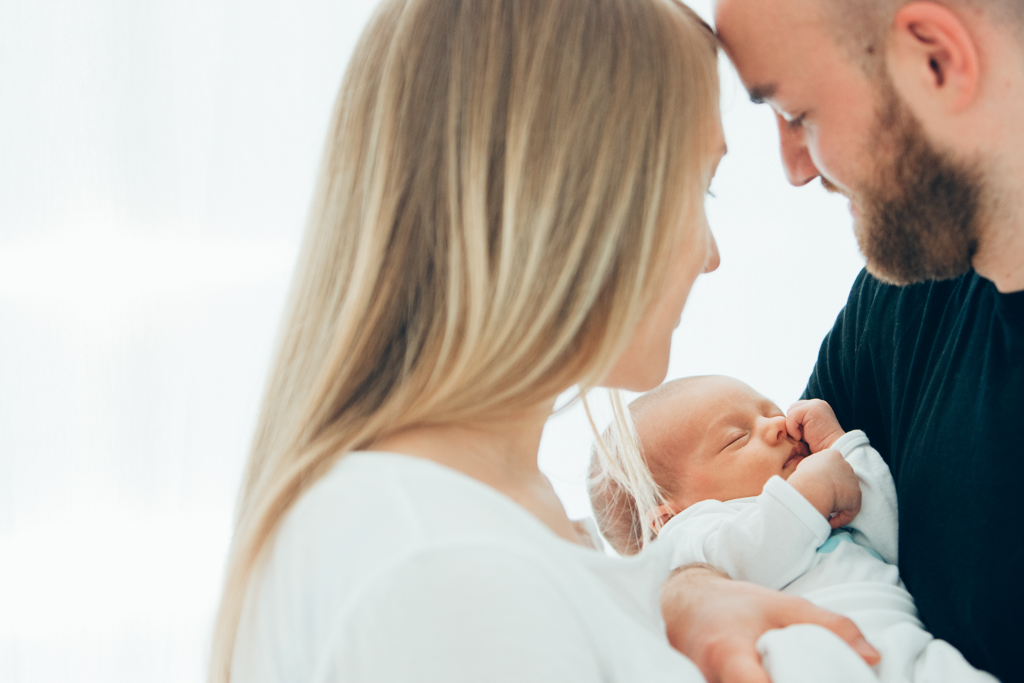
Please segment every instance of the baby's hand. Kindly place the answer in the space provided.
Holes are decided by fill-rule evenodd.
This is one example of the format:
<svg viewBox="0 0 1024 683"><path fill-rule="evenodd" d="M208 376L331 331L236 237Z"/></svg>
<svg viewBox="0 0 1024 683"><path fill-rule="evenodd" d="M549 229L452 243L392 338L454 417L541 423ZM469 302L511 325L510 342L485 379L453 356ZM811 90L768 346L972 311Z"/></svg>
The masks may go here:
<svg viewBox="0 0 1024 683"><path fill-rule="evenodd" d="M844 433L838 422L832 409L827 402L819 399L799 400L790 406L787 416L787 430L794 439L805 441L813 454L830 448Z"/></svg>
<svg viewBox="0 0 1024 683"><path fill-rule="evenodd" d="M860 510L861 502L861 491L857 477L851 465L836 450L827 450L810 455L799 463L795 472L789 477L788 482L823 515L833 528L839 528L851 522Z"/></svg>

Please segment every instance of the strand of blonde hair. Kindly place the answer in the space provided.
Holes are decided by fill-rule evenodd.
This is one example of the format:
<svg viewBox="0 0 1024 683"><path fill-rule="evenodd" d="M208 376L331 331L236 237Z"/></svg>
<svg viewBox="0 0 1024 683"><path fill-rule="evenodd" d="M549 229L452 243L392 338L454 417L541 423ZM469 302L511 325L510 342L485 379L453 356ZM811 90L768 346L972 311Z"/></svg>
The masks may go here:
<svg viewBox="0 0 1024 683"><path fill-rule="evenodd" d="M211 683L229 682L242 614L282 520L297 500L343 457L393 433L416 426L496 418L550 399L571 385L594 386L610 371L665 278L677 241L693 237L679 220L702 195L701 163L717 96L714 36L690 10L668 0L385 0L354 51L333 114L309 224L242 487L211 655Z"/></svg>

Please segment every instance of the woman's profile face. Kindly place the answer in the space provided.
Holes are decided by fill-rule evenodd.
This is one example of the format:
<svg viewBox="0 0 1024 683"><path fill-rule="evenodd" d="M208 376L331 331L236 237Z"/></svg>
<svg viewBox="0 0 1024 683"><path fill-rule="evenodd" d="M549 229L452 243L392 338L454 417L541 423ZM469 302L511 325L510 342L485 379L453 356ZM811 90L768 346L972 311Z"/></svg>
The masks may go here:
<svg viewBox="0 0 1024 683"><path fill-rule="evenodd" d="M715 270L720 261L716 242L707 222L703 200L692 204L693 208L678 227L680 233L671 269L664 287L655 301L638 326L630 343L602 384L607 387L641 391L652 389L663 381L668 369L672 333L677 326L690 290L698 275ZM704 162L703 175L708 186L726 149L720 118L716 113L712 147L713 151Z"/></svg>

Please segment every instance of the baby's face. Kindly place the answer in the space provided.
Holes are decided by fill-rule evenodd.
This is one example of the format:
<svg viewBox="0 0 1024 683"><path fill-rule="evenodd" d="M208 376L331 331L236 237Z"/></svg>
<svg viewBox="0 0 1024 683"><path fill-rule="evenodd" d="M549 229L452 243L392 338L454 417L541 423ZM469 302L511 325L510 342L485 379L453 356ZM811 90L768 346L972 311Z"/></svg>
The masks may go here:
<svg viewBox="0 0 1024 683"><path fill-rule="evenodd" d="M637 428L656 480L669 492L670 502L680 509L706 499L727 500L758 495L767 481L775 474L787 479L810 450L806 444L787 435L785 414L773 403L744 383L728 377L713 376L681 380L674 386L670 383L651 395L635 412Z"/></svg>

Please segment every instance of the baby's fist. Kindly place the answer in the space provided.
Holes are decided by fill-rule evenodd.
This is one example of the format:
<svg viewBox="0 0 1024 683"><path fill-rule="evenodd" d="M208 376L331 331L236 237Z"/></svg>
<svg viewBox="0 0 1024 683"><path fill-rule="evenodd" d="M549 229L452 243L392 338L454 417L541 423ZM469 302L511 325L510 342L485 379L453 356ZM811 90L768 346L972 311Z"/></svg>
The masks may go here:
<svg viewBox="0 0 1024 683"><path fill-rule="evenodd" d="M791 406L787 414L787 430L792 437L806 442L812 452L816 453L829 448L844 434L832 409L827 402L819 399L799 400Z"/></svg>
<svg viewBox="0 0 1024 683"><path fill-rule="evenodd" d="M851 522L859 512L861 504L861 491L858 479L852 467L838 451L829 449L809 456L799 463L795 472L789 477L788 482L823 515L833 528L839 528Z"/></svg>

